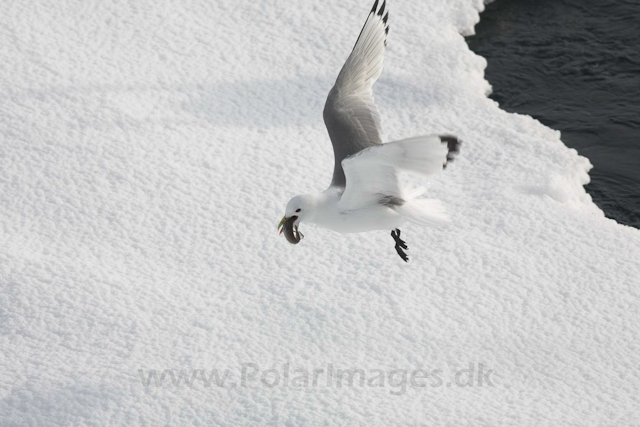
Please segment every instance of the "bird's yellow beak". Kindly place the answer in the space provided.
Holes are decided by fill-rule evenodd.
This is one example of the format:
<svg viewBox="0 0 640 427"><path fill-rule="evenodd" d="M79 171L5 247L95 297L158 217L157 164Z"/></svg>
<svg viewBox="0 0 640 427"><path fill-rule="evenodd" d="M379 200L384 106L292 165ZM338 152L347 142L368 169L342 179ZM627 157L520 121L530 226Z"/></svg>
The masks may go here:
<svg viewBox="0 0 640 427"><path fill-rule="evenodd" d="M283 226L285 222L286 222L288 218L285 216L283 216L283 217L278 225L279 234L283 234L282 233L284 229Z"/></svg>

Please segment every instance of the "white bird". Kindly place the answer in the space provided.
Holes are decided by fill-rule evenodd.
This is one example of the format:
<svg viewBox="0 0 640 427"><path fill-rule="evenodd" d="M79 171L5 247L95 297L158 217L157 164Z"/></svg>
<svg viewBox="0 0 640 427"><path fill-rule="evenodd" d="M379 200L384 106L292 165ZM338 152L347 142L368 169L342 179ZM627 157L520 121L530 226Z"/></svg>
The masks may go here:
<svg viewBox="0 0 640 427"><path fill-rule="evenodd" d="M281 234L284 230L287 241L297 244L303 236L298 231L299 222L307 222L342 233L365 232L375 230L390 230L395 242L395 249L404 261L408 261L405 242L400 237L399 227L408 221L424 225L438 226L449 221L439 200L418 198L425 189L409 190L401 185L398 175L400 170L428 175L441 171L459 150L460 142L456 137L449 135L433 135L416 137L382 144L380 119L373 97L372 86L381 74L388 30L388 12L385 13L386 2L376 0L354 46L326 100L323 116L333 147L335 162L332 182L324 192L294 196L288 203L285 214L278 226Z"/></svg>

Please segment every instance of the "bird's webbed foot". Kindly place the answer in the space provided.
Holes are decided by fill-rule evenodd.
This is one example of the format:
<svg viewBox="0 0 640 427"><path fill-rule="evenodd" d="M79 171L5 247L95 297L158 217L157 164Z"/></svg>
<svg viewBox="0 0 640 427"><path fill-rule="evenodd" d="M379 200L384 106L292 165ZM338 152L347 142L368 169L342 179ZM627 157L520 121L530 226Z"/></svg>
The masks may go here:
<svg viewBox="0 0 640 427"><path fill-rule="evenodd" d="M391 235L394 239L395 243L395 248L398 254L401 258L403 261L408 262L408 257L404 250L408 250L408 248L405 242L401 238L400 240L400 235L401 231L398 229L394 229L396 230L391 231Z"/></svg>

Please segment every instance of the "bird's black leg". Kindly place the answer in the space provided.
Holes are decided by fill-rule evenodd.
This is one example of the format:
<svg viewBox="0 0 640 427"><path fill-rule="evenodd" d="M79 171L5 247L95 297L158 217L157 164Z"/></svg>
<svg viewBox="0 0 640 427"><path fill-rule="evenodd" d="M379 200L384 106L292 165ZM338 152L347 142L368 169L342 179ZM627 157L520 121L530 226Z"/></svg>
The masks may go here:
<svg viewBox="0 0 640 427"><path fill-rule="evenodd" d="M394 239L395 243L395 248L398 254L401 258L403 261L408 262L408 257L404 251L403 250L403 249L407 250L408 248L404 241L400 238L400 234L402 232L398 229L394 229L396 230L391 231L391 235Z"/></svg>

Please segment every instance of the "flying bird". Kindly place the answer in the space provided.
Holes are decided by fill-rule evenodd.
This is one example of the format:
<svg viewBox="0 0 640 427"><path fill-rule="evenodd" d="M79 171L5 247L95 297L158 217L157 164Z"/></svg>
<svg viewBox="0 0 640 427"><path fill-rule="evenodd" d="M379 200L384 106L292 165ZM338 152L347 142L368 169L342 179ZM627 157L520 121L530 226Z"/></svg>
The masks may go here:
<svg viewBox="0 0 640 427"><path fill-rule="evenodd" d="M419 198L424 192L423 188L410 190L399 182L399 171L405 171L429 175L439 172L459 153L460 141L452 135L437 135L421 136L382 144L380 117L373 99L372 86L381 74L387 36L389 30L386 0L376 0L355 44L326 100L323 116L333 147L335 162L331 185L321 193L296 195L287 203L285 214L278 226L280 235L284 232L289 243L297 244L303 236L298 229L300 222L307 222L342 233L351 233L378 230L390 230L395 243L395 249L403 261L408 261L406 242L400 238L400 226L408 221L429 226L437 226L449 221L440 200Z"/></svg>

